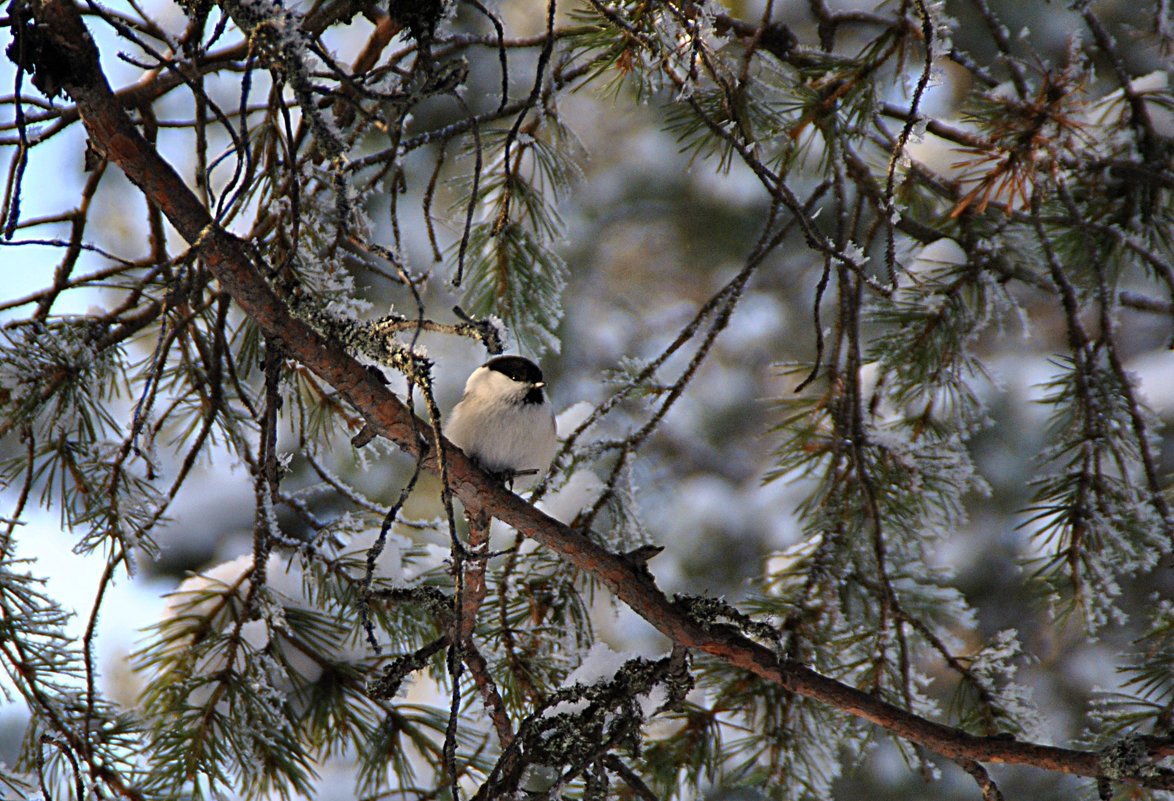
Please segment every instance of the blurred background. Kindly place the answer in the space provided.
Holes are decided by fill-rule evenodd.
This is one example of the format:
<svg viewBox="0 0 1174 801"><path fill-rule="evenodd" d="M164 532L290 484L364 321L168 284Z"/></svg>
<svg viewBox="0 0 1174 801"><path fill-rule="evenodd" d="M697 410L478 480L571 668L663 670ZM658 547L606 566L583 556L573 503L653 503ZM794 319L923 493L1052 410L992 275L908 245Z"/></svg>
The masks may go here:
<svg viewBox="0 0 1174 801"><path fill-rule="evenodd" d="M627 359L653 359L701 305L740 269L767 215L769 199L749 171L736 162L726 170L683 150L669 124L666 96L635 103L629 87L589 88L562 97L559 113L580 141L580 179L558 207L566 228L558 250L567 267L559 350L540 357L557 411L607 398L609 375ZM773 465L775 400L794 392L796 381L780 366L813 358L815 345L812 301L823 263L796 235L754 277L709 359L636 461L634 480L647 538L666 547L650 566L665 592L709 593L737 601L762 574L765 558L801 539L796 509L808 488L803 482L762 481ZM1024 642L1020 679L1033 693L1057 745L1080 735L1091 688L1112 689L1119 681L1111 667L1139 633L1130 620L1087 642L1081 629L1057 628L1025 574L1039 546L1022 527L1039 461L1046 411L1036 403L1055 368L1048 359L1065 348L1065 330L1051 299L1015 288L1024 312L976 343L992 373L979 385L991 419L972 441L974 459L991 492L965 498L971 523L946 539L939 560L954 567L958 585L978 612L980 639L1015 628ZM171 522L158 535L160 559L140 559L134 581L118 581L100 622L99 650L106 689L118 699L134 699L140 680L127 665L144 628L159 619L166 594L186 575L250 552L254 510L248 474L223 447L202 461L174 505ZM53 509L41 509L19 529L18 553L36 561L28 568L85 621L102 564L71 553L73 542ZM976 798L974 781L949 765L932 786L881 737L836 786L838 799ZM1146 399L1167 427L1174 418L1174 363L1169 316L1125 310L1120 340ZM23 218L52 214L76 202L82 183L83 130L75 125L32 153ZM435 262L422 218L411 225L437 154L424 146L408 157L406 195L398 198L405 251L412 270L433 273L425 298L429 309L444 310L461 300L448 286L448 267ZM137 257L147 250L142 202L121 176L109 176L95 201L87 240L105 251ZM1077 27L1067 4L988 0L1013 37L1019 37L1046 60L1062 61ZM383 451L356 455L342 442L330 468L384 504L392 503L412 466L406 458ZM442 410L456 403L467 374L487 356L468 340L425 334ZM15 298L51 284L57 249L23 244L4 248L0 271L3 300ZM1064 799L1096 796L1091 783L996 766L996 775L1007 798ZM600 598L597 634L618 648L654 651L664 646L644 623ZM924 107L937 118L959 123L969 86L966 71L945 63ZM944 10L955 19L954 44L982 61L997 54L970 3L950 1ZM535 35L543 30L545 4L529 0L502 0L495 7L513 36ZM1174 577L1163 569L1123 587L1125 608L1140 609L1174 594ZM484 63L471 62L467 102L491 106L499 81L493 48L484 48ZM1116 36L1127 41L1140 24L1136 2L1095 3ZM459 188L442 180L433 207L453 222L436 230L448 249L457 238ZM22 732L22 708L0 705L0 760L11 762ZM355 285L375 316L404 301L369 275L355 273ZM805 43L819 40L805 3L781 3L774 14ZM351 25L332 28L323 39L339 55L358 51L371 26L358 17ZM140 69L115 59L108 28L94 26L115 88L137 81ZM1169 69L1154 47L1123 48L1135 76ZM191 176L182 134L160 125L160 148L185 175ZM77 313L112 302L99 291L66 293L54 312ZM390 241L387 196L364 197L376 241ZM435 484L425 478L407 512L422 519L434 516ZM183 29L183 11L170 3L148 0L150 13L168 30ZM295 449L285 487L308 487L319 480ZM176 92L157 106L159 119L191 117L190 97ZM422 130L458 113L440 101L416 112ZM627 415L612 416L598 438L622 434L642 412L637 400ZM462 4L452 29L485 33L486 21ZM757 21L762 4L727 2L730 15ZM232 79L210 89L227 108L238 102ZM931 139L919 143L918 160L949 159ZM1163 476L1174 463L1174 443L1162 429ZM515 93L524 93L533 70L514 68ZM79 274L109 263L90 252L79 263ZM322 787L322 798L347 797L348 783ZM13 65L0 62L0 85L13 86ZM833 2L837 9L873 10L872 2ZM302 535L300 520L283 514L283 528ZM315 501L317 512L340 507L325 494ZM149 335L131 345L147 355L155 340ZM67 222L40 232L46 237L67 235ZM28 311L19 307L0 312L0 324ZM129 421L132 398L114 416ZM444 178L468 167L456 158ZM684 365L675 358L665 368L671 376Z"/></svg>

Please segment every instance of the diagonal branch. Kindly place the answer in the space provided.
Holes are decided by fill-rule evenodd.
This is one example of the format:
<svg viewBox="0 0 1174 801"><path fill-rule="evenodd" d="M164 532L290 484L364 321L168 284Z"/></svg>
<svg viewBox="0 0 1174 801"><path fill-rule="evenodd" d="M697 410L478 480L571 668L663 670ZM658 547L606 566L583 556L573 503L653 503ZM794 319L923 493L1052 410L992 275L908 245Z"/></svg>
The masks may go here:
<svg viewBox="0 0 1174 801"><path fill-rule="evenodd" d="M74 100L94 146L115 163L201 254L209 270L245 312L288 355L307 366L364 416L372 428L415 457L420 446L416 433L426 425L346 350L291 314L252 260L249 244L218 227L193 192L132 124L99 67L97 50L71 0L40 0L31 6L47 45L39 52L52 54L53 63L44 65ZM1097 776L1106 772L1100 754L994 737L982 737L923 718L790 661L726 625L702 623L665 596L639 567L576 533L490 480L463 453L444 441L451 491L469 507L497 518L554 551L576 567L597 577L620 599L678 645L698 649L782 687L878 725L897 736L955 760L1024 764L1062 773ZM1150 767L1148 775L1128 777L1148 788L1174 789L1174 773ZM425 468L437 469L436 453L430 452L424 460Z"/></svg>

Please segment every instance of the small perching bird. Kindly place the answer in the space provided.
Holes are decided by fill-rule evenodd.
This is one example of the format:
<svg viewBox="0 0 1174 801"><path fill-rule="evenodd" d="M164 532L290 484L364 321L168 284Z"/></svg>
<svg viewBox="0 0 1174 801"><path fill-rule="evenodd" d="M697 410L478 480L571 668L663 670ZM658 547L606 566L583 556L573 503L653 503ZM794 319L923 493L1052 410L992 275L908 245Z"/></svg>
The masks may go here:
<svg viewBox="0 0 1174 801"><path fill-rule="evenodd" d="M485 470L507 480L519 477L520 489L530 486L547 471L555 454L557 443L554 413L543 392L545 384L541 370L535 363L521 356L509 355L494 358L472 372L467 381L462 399L453 409L446 427L446 437Z"/></svg>

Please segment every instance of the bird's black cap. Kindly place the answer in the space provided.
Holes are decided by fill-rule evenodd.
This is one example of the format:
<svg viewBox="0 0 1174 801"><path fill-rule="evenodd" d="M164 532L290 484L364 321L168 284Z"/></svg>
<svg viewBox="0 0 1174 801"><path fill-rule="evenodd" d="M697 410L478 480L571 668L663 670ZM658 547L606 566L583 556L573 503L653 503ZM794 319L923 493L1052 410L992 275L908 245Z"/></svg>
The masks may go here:
<svg viewBox="0 0 1174 801"><path fill-rule="evenodd" d="M524 357L513 355L495 357L485 364L486 368L499 372L516 381L527 383L541 383L543 379L542 371L535 363Z"/></svg>
<svg viewBox="0 0 1174 801"><path fill-rule="evenodd" d="M543 375L541 369L532 361L524 357L513 355L495 357L483 365L489 369L499 372L515 381L531 384L539 384L543 382ZM526 404L540 404L544 402L543 390L539 387L534 387L523 397L522 402Z"/></svg>

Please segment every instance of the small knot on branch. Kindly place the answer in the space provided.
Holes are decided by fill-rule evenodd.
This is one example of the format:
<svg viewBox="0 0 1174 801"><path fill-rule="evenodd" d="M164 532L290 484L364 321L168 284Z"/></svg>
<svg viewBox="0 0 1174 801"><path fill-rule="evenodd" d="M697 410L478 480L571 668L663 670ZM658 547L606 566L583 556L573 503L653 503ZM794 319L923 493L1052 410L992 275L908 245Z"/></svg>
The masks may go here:
<svg viewBox="0 0 1174 801"><path fill-rule="evenodd" d="M498 355L505 351L501 326L499 321L492 317L479 320L470 315L459 306L453 306L453 312L462 322L457 328L459 333L474 337L482 343L490 355Z"/></svg>

